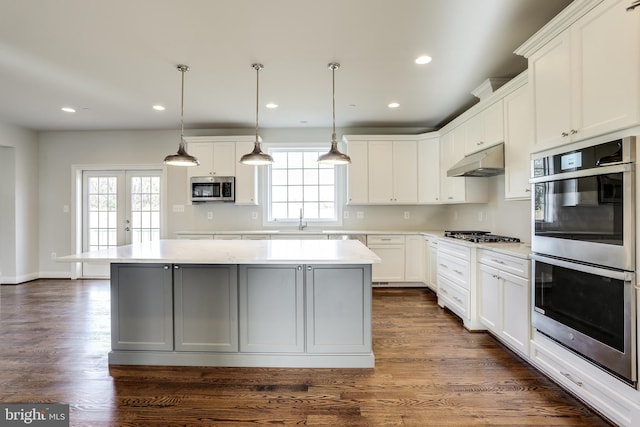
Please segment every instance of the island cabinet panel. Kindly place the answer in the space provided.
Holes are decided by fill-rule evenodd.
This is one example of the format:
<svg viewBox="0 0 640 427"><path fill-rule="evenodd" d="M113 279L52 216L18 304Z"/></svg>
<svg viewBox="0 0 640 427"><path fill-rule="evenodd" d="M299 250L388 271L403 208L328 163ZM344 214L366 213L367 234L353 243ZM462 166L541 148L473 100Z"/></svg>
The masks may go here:
<svg viewBox="0 0 640 427"><path fill-rule="evenodd" d="M325 265L307 265L305 281L307 304L307 353L362 353L371 352L371 270L370 266L360 265L339 266Z"/></svg>
<svg viewBox="0 0 640 427"><path fill-rule="evenodd" d="M238 296L237 265L208 265L184 264L173 266L175 313L175 351L211 351L234 352L238 351Z"/></svg>
<svg viewBox="0 0 640 427"><path fill-rule="evenodd" d="M301 265L241 265L239 271L240 352L285 352L289 353L304 352L304 280L303 269Z"/></svg>
<svg viewBox="0 0 640 427"><path fill-rule="evenodd" d="M172 270L170 264L141 264L131 263L125 264L111 263L111 323L112 349L117 350L173 350L173 291Z"/></svg>

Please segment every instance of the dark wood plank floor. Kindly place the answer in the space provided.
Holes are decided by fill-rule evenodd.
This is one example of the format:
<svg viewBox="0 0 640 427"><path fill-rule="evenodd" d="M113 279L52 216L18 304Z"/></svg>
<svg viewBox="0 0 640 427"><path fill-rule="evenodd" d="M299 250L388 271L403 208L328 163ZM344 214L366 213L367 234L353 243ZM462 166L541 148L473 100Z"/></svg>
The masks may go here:
<svg viewBox="0 0 640 427"><path fill-rule="evenodd" d="M72 426L176 426L180 425L235 426L258 424L281 425L386 426L396 425L439 426L503 425L508 426L599 426L610 425L485 333L468 333L451 313L437 307L434 294L423 289L375 289L373 304L374 321L373 330L376 365L375 369L256 369L252 368L108 367L107 356L110 347L109 283L97 280L37 280L19 286L0 286L0 403L62 402L70 404Z"/></svg>

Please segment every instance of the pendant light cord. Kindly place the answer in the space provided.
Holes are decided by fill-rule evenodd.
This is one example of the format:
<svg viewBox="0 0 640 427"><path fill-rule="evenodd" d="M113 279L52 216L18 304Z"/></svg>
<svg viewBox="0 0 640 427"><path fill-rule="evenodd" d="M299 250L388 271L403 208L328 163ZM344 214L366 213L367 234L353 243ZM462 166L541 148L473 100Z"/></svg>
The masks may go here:
<svg viewBox="0 0 640 427"><path fill-rule="evenodd" d="M261 68L261 64L255 64L254 67L256 71L256 120L255 129L256 141L258 141L258 129L259 107L259 73Z"/></svg>
<svg viewBox="0 0 640 427"><path fill-rule="evenodd" d="M180 144L184 144L184 86L185 72L189 70L189 66L180 64L176 67L181 73L181 135Z"/></svg>
<svg viewBox="0 0 640 427"><path fill-rule="evenodd" d="M335 115L335 70L340 67L340 63L329 63L328 66L332 71L332 111L333 115L332 118L333 122L332 133L332 144L336 142L336 138Z"/></svg>

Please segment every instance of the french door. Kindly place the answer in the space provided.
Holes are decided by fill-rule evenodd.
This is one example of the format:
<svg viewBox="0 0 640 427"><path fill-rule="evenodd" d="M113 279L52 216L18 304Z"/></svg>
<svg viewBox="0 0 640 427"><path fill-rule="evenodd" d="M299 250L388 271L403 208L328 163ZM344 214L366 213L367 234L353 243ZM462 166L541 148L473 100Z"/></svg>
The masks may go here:
<svg viewBox="0 0 640 427"><path fill-rule="evenodd" d="M160 240L161 220L161 184L162 170L85 170L82 174L82 240L83 252L95 251L133 243L156 240ZM109 265L102 263L83 263L81 277L109 277Z"/></svg>

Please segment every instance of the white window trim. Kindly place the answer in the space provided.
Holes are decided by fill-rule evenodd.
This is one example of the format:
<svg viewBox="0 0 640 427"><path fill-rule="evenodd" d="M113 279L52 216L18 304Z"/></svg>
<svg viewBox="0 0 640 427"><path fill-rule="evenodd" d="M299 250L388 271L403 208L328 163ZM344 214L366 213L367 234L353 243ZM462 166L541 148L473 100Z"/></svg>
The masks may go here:
<svg viewBox="0 0 640 427"><path fill-rule="evenodd" d="M343 213L346 196L346 167L342 165L335 166L335 198L336 220L311 219L303 218L303 220L307 225L307 229L316 230L323 227L340 227L343 223ZM260 169L261 192L264 199L262 216L263 220L263 227L268 228L297 228L299 224L299 220L270 220L271 192L271 165ZM328 151L330 147L328 143L326 144L317 142L313 143L298 142L296 143L277 143L261 144L263 151L270 153L273 149L306 150Z"/></svg>

